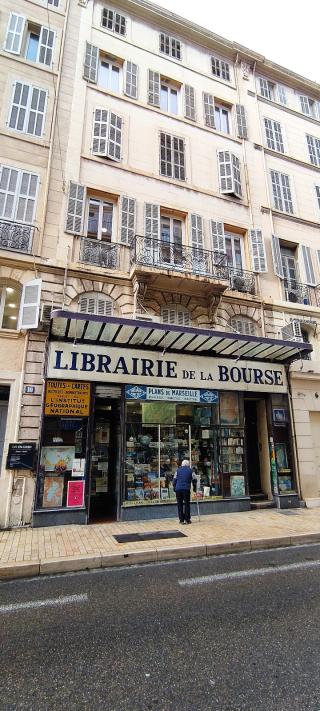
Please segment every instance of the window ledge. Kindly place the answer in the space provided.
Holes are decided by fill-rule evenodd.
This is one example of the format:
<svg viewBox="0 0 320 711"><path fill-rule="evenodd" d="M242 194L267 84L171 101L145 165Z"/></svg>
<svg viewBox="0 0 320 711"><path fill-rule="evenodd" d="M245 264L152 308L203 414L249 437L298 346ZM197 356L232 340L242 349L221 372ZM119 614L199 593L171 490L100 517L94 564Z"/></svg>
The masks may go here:
<svg viewBox="0 0 320 711"><path fill-rule="evenodd" d="M311 163L295 157L291 156L286 153L281 152L271 149L267 146L259 144L260 143L255 143L254 146L257 150L263 150L266 154L287 160L287 161L317 171L315 172L320 172L320 166L317 166Z"/></svg>
<svg viewBox="0 0 320 711"><path fill-rule="evenodd" d="M278 211L273 208L270 209L269 207L261 205L261 212L267 213L271 211L272 215L284 219L288 219L300 224L304 224L315 228L319 231L319 222L312 221L307 219L296 216L289 213Z"/></svg>
<svg viewBox="0 0 320 711"><path fill-rule="evenodd" d="M0 135L6 136L11 138L15 140L18 140L33 144L34 145L40 146L46 149L50 149L50 142L45 140L41 137L32 136L23 132L17 131L13 129L9 129L5 128L0 130Z"/></svg>
<svg viewBox="0 0 320 711"><path fill-rule="evenodd" d="M50 5L42 0L25 0L31 5L33 5L39 8L43 8L46 12L46 14L48 10L53 12L59 15L64 16L65 14L62 9L62 8Z"/></svg>
<svg viewBox="0 0 320 711"><path fill-rule="evenodd" d="M14 61L25 66L32 67L37 69L50 75L58 76L58 71L52 68L50 68L37 62L32 62L23 57L20 56L13 53L8 52L4 50L0 50L0 57L3 57L9 60Z"/></svg>
<svg viewBox="0 0 320 711"><path fill-rule="evenodd" d="M17 339L18 339L23 335L21 331L2 328L0 326L0 338Z"/></svg>
<svg viewBox="0 0 320 711"><path fill-rule="evenodd" d="M256 94L257 99L263 103L282 109L286 112L309 121L315 125L319 126L320 119L318 119L303 113L286 105L268 99L264 97L257 93Z"/></svg>

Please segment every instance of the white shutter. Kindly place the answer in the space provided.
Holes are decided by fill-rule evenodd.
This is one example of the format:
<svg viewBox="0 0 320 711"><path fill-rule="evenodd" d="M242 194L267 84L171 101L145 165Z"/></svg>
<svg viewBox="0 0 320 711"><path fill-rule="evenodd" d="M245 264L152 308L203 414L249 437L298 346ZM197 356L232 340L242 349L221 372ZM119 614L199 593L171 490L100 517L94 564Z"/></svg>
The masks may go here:
<svg viewBox="0 0 320 711"><path fill-rule="evenodd" d="M22 41L26 20L24 16L11 12L7 28L7 31L4 45L4 49L9 52L20 55Z"/></svg>
<svg viewBox="0 0 320 711"><path fill-rule="evenodd" d="M241 175L239 158L233 154L231 154L232 167L233 187L233 194L237 197L241 198L242 196Z"/></svg>
<svg viewBox="0 0 320 711"><path fill-rule="evenodd" d="M19 131L24 132L25 130L29 98L29 93L31 89L30 85L19 82L15 82L13 85L13 91L10 114L9 121L9 128Z"/></svg>
<svg viewBox="0 0 320 711"><path fill-rule="evenodd" d="M148 73L148 103L154 106L160 107L160 73L149 70Z"/></svg>
<svg viewBox="0 0 320 711"><path fill-rule="evenodd" d="M225 237L224 230L224 223L221 221L210 220L212 243L213 250L218 252L222 254L226 253Z"/></svg>
<svg viewBox="0 0 320 711"><path fill-rule="evenodd" d="M160 206L156 204L146 203L145 206L145 237L154 239L158 240L160 233Z"/></svg>
<svg viewBox="0 0 320 711"><path fill-rule="evenodd" d="M219 175L220 191L224 194L233 193L233 177L231 161L231 155L229 151L218 151L218 161Z"/></svg>
<svg viewBox="0 0 320 711"><path fill-rule="evenodd" d="M86 190L85 186L70 181L68 202L66 224L66 232L69 232L73 234L81 235L83 232L84 212L85 208Z"/></svg>
<svg viewBox="0 0 320 711"><path fill-rule="evenodd" d="M18 322L18 329L29 329L38 328L41 291L41 287L42 279L35 279L26 283L23 288L21 301Z"/></svg>
<svg viewBox="0 0 320 711"><path fill-rule="evenodd" d="M275 274L282 279L284 279L284 275L282 262L281 255L280 245L278 237L274 235L272 235L272 251L274 270Z"/></svg>
<svg viewBox="0 0 320 711"><path fill-rule="evenodd" d="M203 221L201 216L197 214L190 214L190 219L191 241L192 247L203 247Z"/></svg>
<svg viewBox="0 0 320 711"><path fill-rule="evenodd" d="M281 332L283 340L287 340L299 342L303 342L303 337L300 323L297 319L293 319L290 323L281 328Z"/></svg>
<svg viewBox="0 0 320 711"><path fill-rule="evenodd" d="M134 63L128 60L125 65L125 86L124 93L128 96L134 99L138 99L138 66Z"/></svg>
<svg viewBox="0 0 320 711"><path fill-rule="evenodd" d="M237 104L236 107L236 114L237 126L238 138L248 139L247 124L245 108L243 105Z"/></svg>
<svg viewBox="0 0 320 711"><path fill-rule="evenodd" d="M203 92L204 111L205 125L211 128L215 128L214 102L214 98L213 95Z"/></svg>
<svg viewBox="0 0 320 711"><path fill-rule="evenodd" d="M124 196L122 196L121 201L121 242L126 244L130 244L135 235L135 223L136 203L135 199Z"/></svg>
<svg viewBox="0 0 320 711"><path fill-rule="evenodd" d="M52 63L52 59L53 49L55 37L55 32L48 28L43 26L41 28L39 44L39 50L38 59L39 63L45 64L47 66L51 67Z"/></svg>
<svg viewBox="0 0 320 711"><path fill-rule="evenodd" d="M121 161L122 135L122 118L110 111L109 113L109 117L108 138L106 155L111 159L117 161Z"/></svg>
<svg viewBox="0 0 320 711"><path fill-rule="evenodd" d="M174 308L163 308L161 312L162 318L163 323L171 324L175 324L176 322L176 309Z"/></svg>
<svg viewBox="0 0 320 711"><path fill-rule="evenodd" d="M306 280L306 284L310 286L316 286L316 281L315 276L312 259L312 252L309 246L302 245L301 247L304 264Z"/></svg>
<svg viewBox="0 0 320 711"><path fill-rule="evenodd" d="M98 47L86 42L86 47L85 54L83 75L84 79L92 83L97 83L98 73L98 69L99 51Z"/></svg>
<svg viewBox="0 0 320 711"><path fill-rule="evenodd" d="M28 121L26 131L29 135L42 136L44 127L44 120L46 108L47 98L47 93L45 90L41 90L35 87L32 88L31 99L29 109Z"/></svg>
<svg viewBox="0 0 320 711"><path fill-rule="evenodd" d="M17 197L17 201L15 215L18 221L29 223L33 222L35 209L39 177L35 174L22 171Z"/></svg>
<svg viewBox="0 0 320 711"><path fill-rule="evenodd" d="M267 265L265 247L264 240L261 229L249 230L249 237L253 269L254 272L267 272Z"/></svg>
<svg viewBox="0 0 320 711"><path fill-rule="evenodd" d="M1 167L0 187L0 217L6 219L14 219L15 215L16 195L20 173L20 171L16 169L4 166Z"/></svg>
<svg viewBox="0 0 320 711"><path fill-rule="evenodd" d="M191 120L195 121L196 119L195 93L195 89L189 85L185 85L184 89L185 99L185 117Z"/></svg>
<svg viewBox="0 0 320 711"><path fill-rule="evenodd" d="M94 112L93 128L92 151L93 155L106 156L107 152L108 130L109 114L108 110L104 109L95 109Z"/></svg>
<svg viewBox="0 0 320 711"><path fill-rule="evenodd" d="M96 311L97 315L108 316L112 316L113 312L113 302L109 299L98 297L96 299Z"/></svg>

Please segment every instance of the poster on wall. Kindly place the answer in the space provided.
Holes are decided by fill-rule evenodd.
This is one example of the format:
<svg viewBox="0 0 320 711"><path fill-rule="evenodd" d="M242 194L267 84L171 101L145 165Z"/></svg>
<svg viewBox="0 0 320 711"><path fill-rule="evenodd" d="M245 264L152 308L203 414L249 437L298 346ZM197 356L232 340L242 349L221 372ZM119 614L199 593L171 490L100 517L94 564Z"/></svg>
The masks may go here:
<svg viewBox="0 0 320 711"><path fill-rule="evenodd" d="M84 504L84 491L85 483L82 479L82 481L68 481L67 498L67 507L82 507Z"/></svg>
<svg viewBox="0 0 320 711"><path fill-rule="evenodd" d="M220 421L222 425L239 425L239 414L238 397L238 393L230 392L221 393L220 400Z"/></svg>
<svg viewBox="0 0 320 711"><path fill-rule="evenodd" d="M64 483L64 476L48 476L44 478L43 495L43 500L42 504L44 508L58 508L62 506L62 502Z"/></svg>
<svg viewBox="0 0 320 711"><path fill-rule="evenodd" d="M75 455L75 447L71 446L44 446L41 451L41 466L47 471L62 473L71 469Z"/></svg>

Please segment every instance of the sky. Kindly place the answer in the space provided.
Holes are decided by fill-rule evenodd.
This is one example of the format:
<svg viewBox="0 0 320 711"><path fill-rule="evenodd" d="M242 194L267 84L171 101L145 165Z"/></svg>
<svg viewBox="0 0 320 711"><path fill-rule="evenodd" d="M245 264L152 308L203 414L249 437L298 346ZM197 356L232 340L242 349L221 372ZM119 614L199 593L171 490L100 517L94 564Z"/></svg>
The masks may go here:
<svg viewBox="0 0 320 711"><path fill-rule="evenodd" d="M157 0L157 4L230 40L235 41L263 55L268 59L285 67L320 84L320 0L183 0Z"/></svg>

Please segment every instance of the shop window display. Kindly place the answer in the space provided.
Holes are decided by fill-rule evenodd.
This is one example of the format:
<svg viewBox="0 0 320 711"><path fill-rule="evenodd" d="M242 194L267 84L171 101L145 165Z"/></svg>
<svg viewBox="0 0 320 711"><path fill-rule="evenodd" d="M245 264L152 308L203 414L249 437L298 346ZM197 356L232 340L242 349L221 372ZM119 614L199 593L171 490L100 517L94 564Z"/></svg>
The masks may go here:
<svg viewBox="0 0 320 711"><path fill-rule="evenodd" d="M279 494L283 494L295 490L295 485L293 465L290 441L291 439L288 404L287 396L279 395L272 395L272 426L275 455L277 470Z"/></svg>

